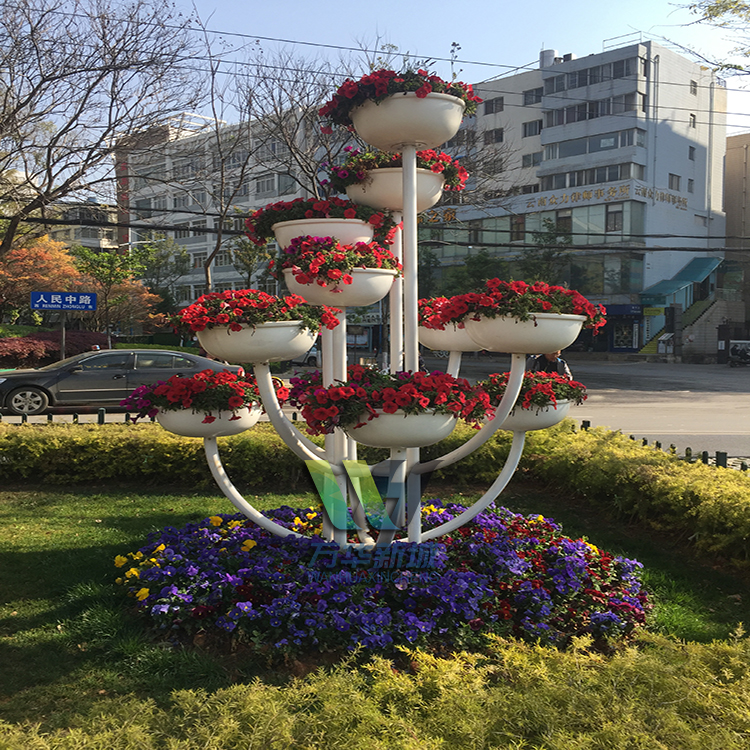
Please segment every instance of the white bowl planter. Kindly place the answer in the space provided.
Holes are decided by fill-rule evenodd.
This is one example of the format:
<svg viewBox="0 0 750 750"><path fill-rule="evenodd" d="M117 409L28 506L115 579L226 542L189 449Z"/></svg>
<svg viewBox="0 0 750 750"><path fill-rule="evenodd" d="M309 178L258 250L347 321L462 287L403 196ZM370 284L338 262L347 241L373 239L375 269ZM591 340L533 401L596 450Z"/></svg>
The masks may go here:
<svg viewBox="0 0 750 750"><path fill-rule="evenodd" d="M385 269L369 269L357 268L350 272L353 280L351 284L345 284L341 281L324 286L320 286L315 280L309 284L302 284L296 281L291 269L284 269L285 281L289 291L302 297L309 303L315 305L326 305L335 307L366 306L373 304L386 296L391 290L397 271Z"/></svg>
<svg viewBox="0 0 750 750"><path fill-rule="evenodd" d="M563 349L575 341L586 319L586 316L548 313L533 313L530 320L522 321L510 316L474 320L468 317L465 321L466 332L477 345L477 348L492 351L523 354L546 353Z"/></svg>
<svg viewBox="0 0 750 750"><path fill-rule="evenodd" d="M422 447L436 443L448 436L456 426L457 418L449 414L436 413L406 414L402 411L387 413L379 411L378 416L366 422L368 414L364 413L361 418L365 422L361 427L344 429L346 433L360 444L373 447L410 448Z"/></svg>
<svg viewBox="0 0 750 750"><path fill-rule="evenodd" d="M470 337L465 328L459 328L457 324L447 323L444 330L433 329L422 326L418 326L418 333L419 343L432 350L441 351L474 352L479 349L475 341Z"/></svg>
<svg viewBox="0 0 750 750"><path fill-rule="evenodd" d="M367 222L357 219L335 218L314 218L280 222L273 225L272 229L280 247L285 248L291 244L292 239L302 236L335 237L342 244L354 244L358 242L370 243L374 235L374 227Z"/></svg>
<svg viewBox="0 0 750 750"><path fill-rule="evenodd" d="M363 182L347 186L346 191L348 197L352 202L382 210L403 211L403 169L400 167L372 169ZM417 212L425 211L437 203L442 195L444 180L442 175L426 169L417 169Z"/></svg>
<svg viewBox="0 0 750 750"><path fill-rule="evenodd" d="M260 405L253 404L252 408L245 407L238 409L234 414L231 410L211 412L215 419L208 424L203 421L207 415L203 412L195 412L190 409L170 410L159 410L156 419L161 426L168 431L181 436L207 438L236 435L253 427L258 421L262 412ZM237 419L232 419L236 412Z"/></svg>
<svg viewBox="0 0 750 750"><path fill-rule="evenodd" d="M568 400L558 400L556 408L551 405L544 407L538 407L534 406L530 409L524 409L516 405L501 425L501 429L512 431L529 431L549 428L560 422L568 415L572 402Z"/></svg>
<svg viewBox="0 0 750 750"><path fill-rule="evenodd" d="M258 363L296 359L311 348L317 337L317 333L300 326L301 321L278 321L260 324L254 327L244 325L241 331L231 331L228 326L217 327L197 332L198 341L205 350L218 359L234 363Z"/></svg>
<svg viewBox="0 0 750 750"><path fill-rule="evenodd" d="M466 104L459 98L439 93L430 93L421 99L413 92L393 94L379 103L367 101L350 112L351 120L358 135L367 143L383 151L398 152L405 145L412 145L420 149L436 148L454 136L460 126Z"/></svg>

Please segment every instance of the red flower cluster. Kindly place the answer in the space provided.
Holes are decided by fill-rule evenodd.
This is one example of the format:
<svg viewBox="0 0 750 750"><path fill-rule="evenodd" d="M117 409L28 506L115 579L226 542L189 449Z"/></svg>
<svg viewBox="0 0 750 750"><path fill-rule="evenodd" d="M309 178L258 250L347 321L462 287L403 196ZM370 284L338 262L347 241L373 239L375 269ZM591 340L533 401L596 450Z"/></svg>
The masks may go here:
<svg viewBox="0 0 750 750"><path fill-rule="evenodd" d="M171 320L175 328L187 328L191 331L195 332L220 326L227 326L234 331L240 331L245 326L256 326L265 322L301 320L304 327L317 332L323 324L329 329L335 328L339 323L336 315L340 310L328 307L316 307L307 304L303 298L297 295L290 295L280 298L255 289L229 290L203 295L193 304L180 310Z"/></svg>
<svg viewBox="0 0 750 750"><path fill-rule="evenodd" d="M367 182L370 172L380 168L393 168L402 167L402 155L370 150L362 152L352 146L344 149L350 152L342 166L332 166L326 163L321 166L328 169L330 180L323 182L324 186L330 184L333 189L341 193L346 192L346 186ZM469 174L464 167L446 153L434 150L417 151L417 168L428 169L444 176L444 190L460 191L464 189Z"/></svg>
<svg viewBox="0 0 750 750"><path fill-rule="evenodd" d="M174 411L186 409L205 413L204 423L216 421L213 412L233 411L234 415L229 421L238 419L237 410L260 402L260 395L255 379L250 376L241 377L229 371L215 372L207 368L191 377L174 375L167 381L139 387L127 398L121 402L122 406L137 412L136 419L146 416L154 416L160 411ZM278 387L276 391L280 402L286 401L290 392L284 387Z"/></svg>
<svg viewBox="0 0 750 750"><path fill-rule="evenodd" d="M453 297L440 304L438 315L440 321L443 325L448 322L460 323L467 317L477 318L481 316L492 318L508 315L523 321L531 319L534 313L548 313L581 315L587 317L583 327L594 329L595 334L606 322L606 309L600 304L593 304L577 291L540 282L531 284L521 281L508 282L496 278L486 281L486 292L464 294ZM433 320L432 327L436 327L437 320Z"/></svg>
<svg viewBox="0 0 750 750"><path fill-rule="evenodd" d="M400 271L402 267L395 255L389 249L381 247L375 242L344 245L334 238L303 236L293 239L290 246L280 251L279 261L282 269L291 269L296 281L301 284L310 284L314 282L322 287L334 283L352 284L351 271L356 268L374 268Z"/></svg>
<svg viewBox="0 0 750 750"><path fill-rule="evenodd" d="M431 93L443 93L460 99L466 104L465 115L471 115L476 112L477 106L482 100L474 94L471 84L456 81L447 82L423 69L415 71L409 70L398 73L391 70L378 70L364 76L358 82L348 78L338 89L336 93L319 111L320 118L329 120L334 124L348 127L352 125L350 114L352 110L367 101L379 102L391 95L397 93L414 92L418 98L425 98ZM327 127L325 132L331 131Z"/></svg>
<svg viewBox="0 0 750 750"><path fill-rule="evenodd" d="M550 406L557 407L558 400L565 401L572 401L579 406L587 398L586 387L581 383L554 372L525 372L523 380L516 405L520 405L522 409L543 408ZM505 393L509 376L508 372L500 374L496 373L490 375L488 380L478 383L489 394L492 405L497 406Z"/></svg>
<svg viewBox="0 0 750 750"><path fill-rule="evenodd" d="M313 434L331 433L337 427L357 427L366 414L368 421L378 416L378 412L393 413L400 410L407 414L418 414L432 411L447 414L475 423L492 413L488 394L480 387L470 385L466 380L440 372L400 372L392 375L372 367L351 364L348 369L348 381L337 383L327 388L322 386L320 374L316 372L292 379L290 403L299 408Z"/></svg>
<svg viewBox="0 0 750 750"><path fill-rule="evenodd" d="M263 246L274 237L273 225L281 222L304 219L331 218L357 219L368 223L375 228L375 236L378 241L385 244L391 244L397 227L388 212L379 211L335 197L324 200L313 198L308 199L298 198L290 202L282 201L270 204L252 213L245 223L247 236L256 245Z"/></svg>
<svg viewBox="0 0 750 750"><path fill-rule="evenodd" d="M425 298L418 300L418 325L428 329L439 330L445 330L444 308L449 303L449 299L445 297L437 297L435 298ZM456 324L458 328L464 328L464 323L460 322Z"/></svg>

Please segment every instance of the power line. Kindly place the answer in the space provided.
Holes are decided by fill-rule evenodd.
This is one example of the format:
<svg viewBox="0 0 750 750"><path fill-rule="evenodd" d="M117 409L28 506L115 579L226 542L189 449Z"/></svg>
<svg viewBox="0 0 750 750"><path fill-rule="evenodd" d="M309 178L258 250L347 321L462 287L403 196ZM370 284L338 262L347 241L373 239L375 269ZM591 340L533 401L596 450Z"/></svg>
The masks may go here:
<svg viewBox="0 0 750 750"><path fill-rule="evenodd" d="M176 231L194 228L179 224L147 224L123 221L106 221L91 219L57 219L37 217L29 217L23 221L27 223L60 226L77 226L101 228L127 228L148 231ZM481 242L434 240L419 240L424 247L434 242L435 246L497 247L522 248L538 248L540 243L502 242ZM750 248L711 248L666 246L662 247L648 247L640 245L629 248L639 252L666 251L717 252L725 250L750 252ZM644 234L629 233L628 237L644 240L654 239L707 240L706 235ZM615 246L611 243L599 245L560 245L565 249L589 250L594 249L620 250L627 249L620 245ZM707 238L716 241L738 240L750 242L750 236L732 235L723 235ZM441 228L468 233L478 229L467 225L441 225ZM245 230L222 229L221 235L246 236ZM219 234L219 227L198 227L200 234ZM600 232L575 232L574 236L600 237L606 233ZM480 228L480 232L499 234L508 232L502 229ZM239 214L228 218L244 219L250 216ZM221 215L215 214L196 214L208 217L216 217ZM7 220L13 217L0 216L0 220Z"/></svg>

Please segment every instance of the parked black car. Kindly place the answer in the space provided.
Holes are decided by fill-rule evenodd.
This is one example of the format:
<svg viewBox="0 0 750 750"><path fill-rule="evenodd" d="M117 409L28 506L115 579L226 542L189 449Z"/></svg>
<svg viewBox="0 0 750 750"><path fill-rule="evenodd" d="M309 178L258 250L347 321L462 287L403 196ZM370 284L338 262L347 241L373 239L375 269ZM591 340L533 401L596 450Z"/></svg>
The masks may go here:
<svg viewBox="0 0 750 750"><path fill-rule="evenodd" d="M138 386L163 381L176 374L190 376L202 370L244 372L243 368L184 352L144 349L118 349L86 352L38 369L14 370L0 373L0 409L19 415L38 415L52 408L71 407L115 407Z"/></svg>

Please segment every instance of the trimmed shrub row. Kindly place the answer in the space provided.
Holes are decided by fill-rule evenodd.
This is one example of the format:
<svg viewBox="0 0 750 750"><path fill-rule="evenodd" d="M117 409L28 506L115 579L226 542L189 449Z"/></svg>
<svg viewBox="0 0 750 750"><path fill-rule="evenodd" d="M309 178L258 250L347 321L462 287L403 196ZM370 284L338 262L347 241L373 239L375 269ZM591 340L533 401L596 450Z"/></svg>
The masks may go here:
<svg viewBox="0 0 750 750"><path fill-rule="evenodd" d="M127 695L104 699L72 727L43 732L38 725L0 723L0 746L6 750L195 750L257 747L269 750L355 747L364 750L464 750L471 748L578 750L605 748L612 750L740 750L747 747L750 726L750 641L684 645L660 636L644 636L640 648L628 648L608 659L586 651L587 641L565 652L513 642L497 641L484 656L457 653L450 659L439 659L418 651L407 654L411 667L398 670L393 662L378 657L358 670L348 663L279 685L269 685L259 680L211 692L201 689L176 691L160 703ZM152 657L155 670L163 666L155 649Z"/></svg>
<svg viewBox="0 0 750 750"><path fill-rule="evenodd" d="M529 476L659 528L684 533L700 549L742 562L750 559L750 478L746 473L683 461L603 428L575 433L570 420L552 429L529 433L520 469ZM179 438L151 423L134 425L0 425L0 481L63 485L99 482L184 487L213 486L200 439ZM284 444L270 424L265 423L237 437L220 439L221 458L228 475L241 491L315 491L305 465ZM435 473L434 479L458 485L489 485L496 477L509 451L510 433L501 433L461 462ZM458 428L449 438L422 451L423 461L444 454L461 445L472 433L471 428ZM359 457L371 464L387 457L387 452L361 447Z"/></svg>

